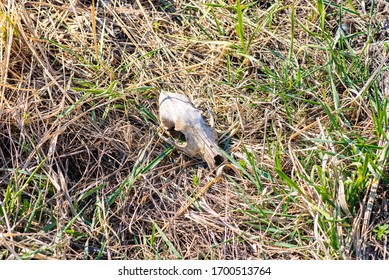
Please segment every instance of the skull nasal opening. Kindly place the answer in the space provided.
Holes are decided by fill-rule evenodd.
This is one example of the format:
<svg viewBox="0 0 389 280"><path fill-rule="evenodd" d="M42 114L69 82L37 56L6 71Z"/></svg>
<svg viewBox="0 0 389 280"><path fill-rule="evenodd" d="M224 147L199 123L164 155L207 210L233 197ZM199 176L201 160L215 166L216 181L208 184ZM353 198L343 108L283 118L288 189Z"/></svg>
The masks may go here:
<svg viewBox="0 0 389 280"><path fill-rule="evenodd" d="M214 163L215 161L216 166L218 166L224 162L224 158L222 156L218 155L217 154L214 158Z"/></svg>

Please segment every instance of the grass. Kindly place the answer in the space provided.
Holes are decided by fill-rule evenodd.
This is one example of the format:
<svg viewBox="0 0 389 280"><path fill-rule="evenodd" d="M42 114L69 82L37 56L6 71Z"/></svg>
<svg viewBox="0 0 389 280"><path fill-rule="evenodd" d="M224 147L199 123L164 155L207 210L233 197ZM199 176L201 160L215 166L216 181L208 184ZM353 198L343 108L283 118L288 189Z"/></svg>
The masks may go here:
<svg viewBox="0 0 389 280"><path fill-rule="evenodd" d="M356 1L139 1L70 1L52 0L31 2L19 0L0 4L1 53L0 112L0 259L337 259L387 259L388 209L388 94L389 72L388 63L389 4L385 1L366 1L364 8ZM201 160L188 158L165 143L158 136L158 93L160 89L187 94L193 98L203 98L213 111L222 147L229 162L220 174L214 174Z"/></svg>

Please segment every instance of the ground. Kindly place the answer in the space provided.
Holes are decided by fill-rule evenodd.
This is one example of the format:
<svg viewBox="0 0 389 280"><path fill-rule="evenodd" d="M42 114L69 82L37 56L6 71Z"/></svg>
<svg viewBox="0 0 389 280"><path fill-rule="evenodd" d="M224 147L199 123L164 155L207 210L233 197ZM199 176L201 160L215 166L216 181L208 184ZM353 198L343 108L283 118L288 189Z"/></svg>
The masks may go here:
<svg viewBox="0 0 389 280"><path fill-rule="evenodd" d="M1 53L0 112L0 259L388 259L387 242L389 232L388 114L389 3L384 0L360 1L287 0L283 1L193 1L189 0L163 1L124 0L66 1L59 0L33 1L16 0L0 3ZM200 159L190 158L163 141L159 135L158 98L160 90L172 91L205 101L199 108L206 112L209 107L213 113L220 146L227 160L218 170L212 170Z"/></svg>

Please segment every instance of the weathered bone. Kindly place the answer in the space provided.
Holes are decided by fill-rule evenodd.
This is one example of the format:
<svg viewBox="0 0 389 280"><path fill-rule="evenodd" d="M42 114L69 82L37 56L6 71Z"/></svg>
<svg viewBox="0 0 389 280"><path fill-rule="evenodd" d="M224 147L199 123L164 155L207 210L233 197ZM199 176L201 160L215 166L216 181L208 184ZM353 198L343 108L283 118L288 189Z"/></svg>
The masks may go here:
<svg viewBox="0 0 389 280"><path fill-rule="evenodd" d="M213 128L206 124L202 116L202 111L197 109L196 108L187 96L171 92L161 91L159 99L159 111L160 119L163 129L170 133L169 138L160 135L165 141L182 151L188 156L196 158L201 158L206 161L209 167L213 169L224 160L216 141L217 136L216 132ZM180 143L171 137L178 133L182 133L185 137L185 143Z"/></svg>

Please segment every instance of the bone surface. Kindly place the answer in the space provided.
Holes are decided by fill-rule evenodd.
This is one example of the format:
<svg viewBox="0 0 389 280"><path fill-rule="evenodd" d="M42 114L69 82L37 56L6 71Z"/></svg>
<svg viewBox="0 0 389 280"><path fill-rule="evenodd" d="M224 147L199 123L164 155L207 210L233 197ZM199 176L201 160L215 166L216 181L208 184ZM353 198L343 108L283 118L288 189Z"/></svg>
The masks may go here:
<svg viewBox="0 0 389 280"><path fill-rule="evenodd" d="M162 127L165 131L168 137L161 136L161 138L183 152L187 155L194 158L202 158L212 170L224 159L217 144L217 136L216 131L205 122L202 115L202 111L197 109L188 97L182 94L164 91L162 90L159 97L159 114ZM174 136L182 134L185 138L185 141L181 142L175 139Z"/></svg>

